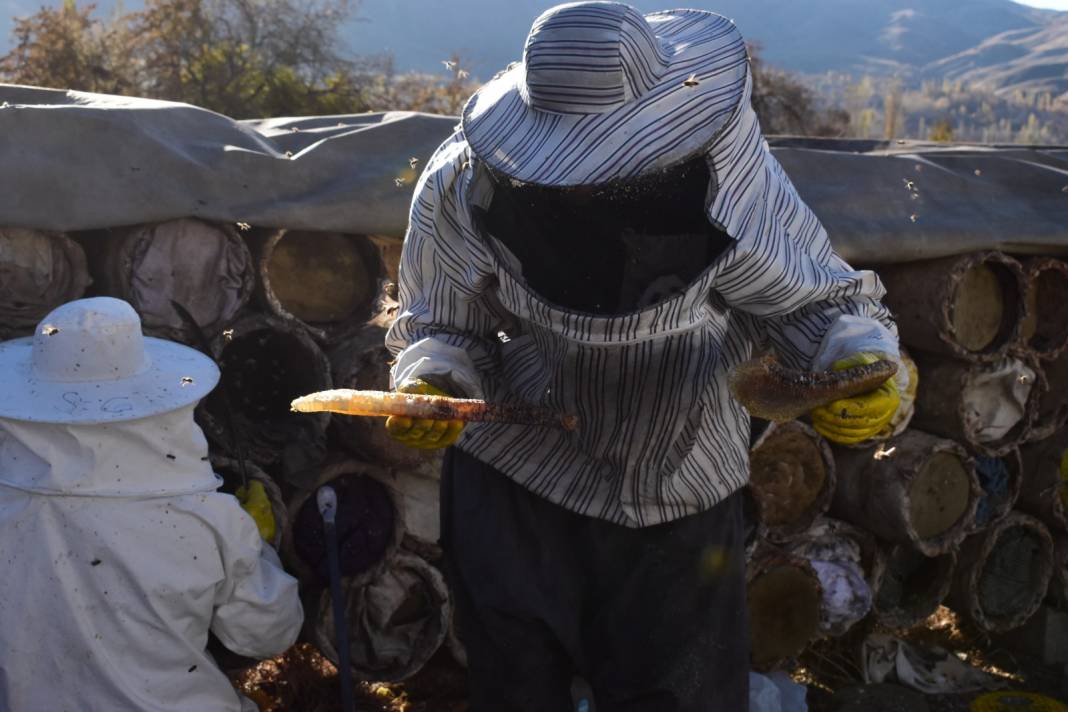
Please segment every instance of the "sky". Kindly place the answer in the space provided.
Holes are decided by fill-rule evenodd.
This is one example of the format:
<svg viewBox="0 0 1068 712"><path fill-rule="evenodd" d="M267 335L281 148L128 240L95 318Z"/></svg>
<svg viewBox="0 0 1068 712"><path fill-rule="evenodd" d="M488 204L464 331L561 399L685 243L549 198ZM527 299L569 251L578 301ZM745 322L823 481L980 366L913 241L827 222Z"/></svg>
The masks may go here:
<svg viewBox="0 0 1068 712"><path fill-rule="evenodd" d="M1068 11L1068 0L1015 0L1015 1L1028 6L1052 9L1064 11Z"/></svg>

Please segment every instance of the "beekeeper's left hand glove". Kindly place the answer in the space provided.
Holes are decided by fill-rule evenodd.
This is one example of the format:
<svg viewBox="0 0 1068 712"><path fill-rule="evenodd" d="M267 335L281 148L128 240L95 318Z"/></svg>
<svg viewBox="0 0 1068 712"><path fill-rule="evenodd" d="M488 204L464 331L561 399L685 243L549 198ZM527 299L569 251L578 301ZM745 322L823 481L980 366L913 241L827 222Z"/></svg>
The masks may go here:
<svg viewBox="0 0 1068 712"><path fill-rule="evenodd" d="M276 524L271 505L262 482L251 479L248 484L239 487L235 494L242 507L255 521L262 539L267 542L273 541L276 531Z"/></svg>
<svg viewBox="0 0 1068 712"><path fill-rule="evenodd" d="M441 449L453 445L459 438L466 424L460 420L444 420L418 419L400 416L391 416L386 420L385 427L388 435L395 440L410 447L427 450ZM411 379L395 387L398 393L445 396L450 395L438 387L420 379Z"/></svg>
<svg viewBox="0 0 1068 712"><path fill-rule="evenodd" d="M854 444L870 439L880 432L892 419L901 401L896 380L891 377L873 391L846 399L841 399L811 411L813 426L825 438L839 444ZM870 353L858 353L832 364L832 370L837 371L873 363L884 357Z"/></svg>

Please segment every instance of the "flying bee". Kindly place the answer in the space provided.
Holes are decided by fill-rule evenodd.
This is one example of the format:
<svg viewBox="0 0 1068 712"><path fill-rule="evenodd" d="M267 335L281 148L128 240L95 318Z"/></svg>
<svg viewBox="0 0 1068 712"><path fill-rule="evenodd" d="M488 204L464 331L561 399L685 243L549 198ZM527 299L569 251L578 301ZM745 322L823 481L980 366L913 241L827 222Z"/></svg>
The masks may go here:
<svg viewBox="0 0 1068 712"><path fill-rule="evenodd" d="M406 183L405 179L398 177L393 180L395 181L394 182L396 187L401 187L405 185Z"/></svg>
<svg viewBox="0 0 1068 712"><path fill-rule="evenodd" d="M446 69L446 70L450 71L454 70L457 64L455 61L447 60L443 60L442 63Z"/></svg>
<svg viewBox="0 0 1068 712"><path fill-rule="evenodd" d="M409 165L411 169L415 169L418 163L419 163L419 159L415 157L411 157L409 160Z"/></svg>

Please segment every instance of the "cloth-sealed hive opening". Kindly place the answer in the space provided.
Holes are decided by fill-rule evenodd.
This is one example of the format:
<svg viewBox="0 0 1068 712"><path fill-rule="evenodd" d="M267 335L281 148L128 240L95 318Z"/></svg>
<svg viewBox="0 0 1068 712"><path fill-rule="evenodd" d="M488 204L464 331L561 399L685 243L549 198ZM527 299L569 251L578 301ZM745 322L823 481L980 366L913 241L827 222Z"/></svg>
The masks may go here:
<svg viewBox="0 0 1068 712"><path fill-rule="evenodd" d="M191 314L198 324L210 331L232 319L247 302L253 286L252 260L247 248L240 238L229 229L193 219L180 219L116 232L122 235L122 248L111 255L112 261L120 266L117 271L125 270L120 288L143 316L147 328L180 331L186 327L171 305L171 300L178 302Z"/></svg>
<svg viewBox="0 0 1068 712"><path fill-rule="evenodd" d="M1044 551L1042 538L1028 527L1018 525L1004 528L996 534L996 540L982 566L978 581L978 602L986 616L992 619L1012 617L1031 608L1037 597L1044 597L1046 580L1044 573L1048 568L1048 552Z"/></svg>
<svg viewBox="0 0 1068 712"><path fill-rule="evenodd" d="M950 304L950 323L955 340L968 351L978 353L995 350L1011 336L1016 326L1017 311L1021 298L1018 279L1010 269L995 261L975 263L962 274L954 290Z"/></svg>
<svg viewBox="0 0 1068 712"><path fill-rule="evenodd" d="M966 513L971 495L971 480L964 464L957 455L946 452L935 452L924 464L909 485L909 517L919 539L932 539L952 529Z"/></svg>
<svg viewBox="0 0 1068 712"><path fill-rule="evenodd" d="M273 245L266 265L267 281L274 296L286 312L309 324L326 325L341 323L351 319L367 319L377 287L379 257L373 245L364 236L335 233L317 233L306 231L284 232Z"/></svg>

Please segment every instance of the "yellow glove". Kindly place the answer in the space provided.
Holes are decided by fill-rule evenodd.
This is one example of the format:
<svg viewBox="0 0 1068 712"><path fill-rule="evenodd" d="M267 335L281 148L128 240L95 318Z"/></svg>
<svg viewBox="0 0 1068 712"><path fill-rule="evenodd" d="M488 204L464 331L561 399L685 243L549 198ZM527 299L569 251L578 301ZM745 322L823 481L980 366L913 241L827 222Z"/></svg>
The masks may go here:
<svg viewBox="0 0 1068 712"><path fill-rule="evenodd" d="M267 542L273 541L276 531L276 524L271 505L262 482L251 479L247 486L240 486L235 494L241 506L255 521L262 539Z"/></svg>
<svg viewBox="0 0 1068 712"><path fill-rule="evenodd" d="M437 449L451 446L457 441L465 425L463 420L442 420L420 419L398 416L390 416L385 423L387 433L394 439L410 447L421 449ZM396 392L414 394L448 396L444 391L422 380L412 379L401 384L396 388Z"/></svg>
<svg viewBox="0 0 1068 712"><path fill-rule="evenodd" d="M889 378L878 388L865 394L835 401L827 405L815 409L810 412L814 428L827 439L840 444L854 444L873 438L891 421L900 404L900 396L895 378ZM836 371L877 362L882 357L869 353L859 353L834 363L831 369Z"/></svg>

